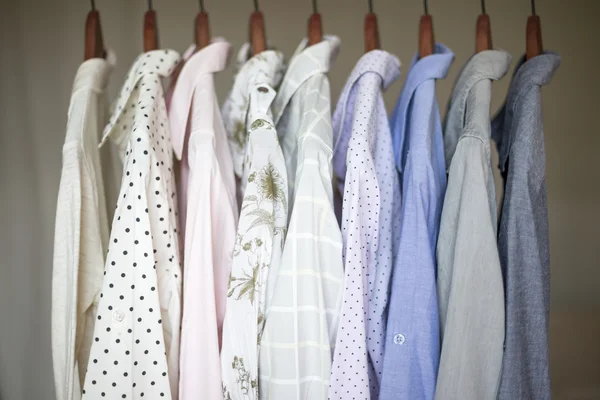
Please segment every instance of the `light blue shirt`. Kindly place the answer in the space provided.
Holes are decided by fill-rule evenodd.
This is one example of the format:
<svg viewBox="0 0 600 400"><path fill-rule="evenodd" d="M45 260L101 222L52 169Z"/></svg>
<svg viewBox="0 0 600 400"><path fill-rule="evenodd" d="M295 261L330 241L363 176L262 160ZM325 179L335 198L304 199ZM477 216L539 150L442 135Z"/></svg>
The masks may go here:
<svg viewBox="0 0 600 400"><path fill-rule="evenodd" d="M444 151L439 109L435 89L435 79L444 79L455 55L442 44L436 44L435 53L420 60L417 54L414 58L404 87L391 118L392 135L396 166L401 176L402 202L399 247L393 273L386 334L382 382L380 390L380 399L432 399L434 395L440 353L438 305L436 287L436 244L446 183Z"/></svg>

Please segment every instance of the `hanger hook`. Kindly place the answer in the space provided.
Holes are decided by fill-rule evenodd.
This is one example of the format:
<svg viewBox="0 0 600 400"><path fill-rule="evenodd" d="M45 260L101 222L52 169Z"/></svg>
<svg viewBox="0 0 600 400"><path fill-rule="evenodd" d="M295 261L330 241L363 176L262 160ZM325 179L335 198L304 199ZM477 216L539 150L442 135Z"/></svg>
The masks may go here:
<svg viewBox="0 0 600 400"><path fill-rule="evenodd" d="M254 6L255 12L259 12L259 4L258 0L254 0Z"/></svg>
<svg viewBox="0 0 600 400"><path fill-rule="evenodd" d="M372 0L368 0L368 5L369 13L372 14L373 12L373 2Z"/></svg>
<svg viewBox="0 0 600 400"><path fill-rule="evenodd" d="M427 15L429 14L428 9L428 2L427 0L423 0L424 6L424 14Z"/></svg>
<svg viewBox="0 0 600 400"><path fill-rule="evenodd" d="M532 15L536 16L535 0L531 0L531 5Z"/></svg>
<svg viewBox="0 0 600 400"><path fill-rule="evenodd" d="M317 0L313 0L312 2L313 8L313 13L316 14L318 13L317 6Z"/></svg>
<svg viewBox="0 0 600 400"><path fill-rule="evenodd" d="M199 4L200 10L203 14L205 11L204 4L204 0L199 0Z"/></svg>
<svg viewBox="0 0 600 400"><path fill-rule="evenodd" d="M481 3L482 15L486 15L486 13L485 0L481 0Z"/></svg>
<svg viewBox="0 0 600 400"><path fill-rule="evenodd" d="M96 11L95 2L95 0L91 0L91 11Z"/></svg>

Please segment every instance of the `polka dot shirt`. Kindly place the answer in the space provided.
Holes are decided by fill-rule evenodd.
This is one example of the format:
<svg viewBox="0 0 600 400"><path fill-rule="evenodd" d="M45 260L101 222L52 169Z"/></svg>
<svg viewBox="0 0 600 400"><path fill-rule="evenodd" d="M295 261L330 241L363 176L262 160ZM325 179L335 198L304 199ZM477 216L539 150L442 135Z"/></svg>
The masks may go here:
<svg viewBox="0 0 600 400"><path fill-rule="evenodd" d="M82 399L176 399L177 395L181 284L176 201L172 160L171 140L162 88L161 77L169 76L179 59L178 53L167 50L157 50L140 55L126 78L115 112L106 128L103 143L110 137L120 149L124 162L124 167L120 194L114 217L93 339Z"/></svg>
<svg viewBox="0 0 600 400"><path fill-rule="evenodd" d="M385 327L385 310L387 302L389 282L393 263L392 202L396 193L399 197L399 183L395 171L390 130L381 92L398 78L400 64L397 58L384 51L376 50L364 55L357 64L342 93L333 117L334 132L337 136L333 162L339 190L343 194L342 217L343 256L345 268L344 291L338 332L333 361L329 393L329 399L376 399L381 373Z"/></svg>

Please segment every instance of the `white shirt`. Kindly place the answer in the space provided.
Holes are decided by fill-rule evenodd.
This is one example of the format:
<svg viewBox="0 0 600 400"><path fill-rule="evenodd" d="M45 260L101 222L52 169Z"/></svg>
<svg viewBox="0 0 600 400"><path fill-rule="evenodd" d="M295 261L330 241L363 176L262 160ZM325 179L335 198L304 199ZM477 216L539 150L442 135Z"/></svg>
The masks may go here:
<svg viewBox="0 0 600 400"><path fill-rule="evenodd" d="M282 65L282 55L274 51L264 51L250 59L238 73L232 94L240 94L239 104L248 104L248 110L238 107L238 120L245 120L247 114L247 133L244 137L246 157L239 166L243 174L242 179L246 184L233 255L233 262L227 295L226 312L223 330L223 343L221 359L224 398L228 400L239 399L256 399L260 389L258 385L258 360L260 341L264 325L265 307L270 297L270 284L280 259L287 226L287 175L284 158L278 140L270 109L276 94L272 88L277 83L275 79Z"/></svg>
<svg viewBox="0 0 600 400"><path fill-rule="evenodd" d="M160 77L169 76L179 59L177 52L166 50L157 50L140 55L129 72L113 115L105 130L103 144L110 137L119 147L124 156L124 172L109 244L109 249L90 358L84 389L84 399L177 399L179 342L181 303L181 279L177 225L177 203L174 181L171 138Z"/></svg>
<svg viewBox="0 0 600 400"><path fill-rule="evenodd" d="M187 198L180 199L181 211L187 209L184 253L183 312L180 359L180 400L195 399L217 400L223 398L220 362L220 343L227 291L237 227L238 209L235 194L235 181L231 156L215 91L213 74L226 68L231 45L222 39L214 39L212 43L192 54L183 66L173 90L169 110L174 149L177 156L181 161L179 195L187 194ZM189 48L195 51L195 45Z"/></svg>
<svg viewBox="0 0 600 400"><path fill-rule="evenodd" d="M326 74L339 49L339 38L327 35L320 43L307 47L307 39L303 40L291 61L274 103L275 118L286 161L290 192L289 209L293 209L280 265L275 280L267 284L274 287L273 296L267 307L264 332L261 340L259 393L261 399L327 399L333 351L337 331L343 284L342 239L333 206L332 175L332 154L333 136L331 122L330 85Z"/></svg>
<svg viewBox="0 0 600 400"><path fill-rule="evenodd" d="M110 160L102 166L102 156L111 156L106 154L101 155L97 145L102 128L108 119L105 92L115 61L114 54L109 51L107 59L96 58L85 61L78 69L74 83L68 115L67 131L63 151L63 164L57 204L55 231L52 290L52 347L56 396L57 400L80 399L92 338L109 234L109 224L106 199L116 199L116 193L105 192L105 181L111 178Z"/></svg>

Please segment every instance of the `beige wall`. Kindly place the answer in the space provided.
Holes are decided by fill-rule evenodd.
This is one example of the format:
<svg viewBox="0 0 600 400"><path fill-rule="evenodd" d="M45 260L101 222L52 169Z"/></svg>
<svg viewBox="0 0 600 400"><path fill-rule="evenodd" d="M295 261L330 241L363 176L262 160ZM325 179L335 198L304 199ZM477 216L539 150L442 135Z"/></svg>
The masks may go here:
<svg viewBox="0 0 600 400"><path fill-rule="evenodd" d="M66 115L73 78L83 56L83 26L89 3L83 0L0 0L0 173L2 185L1 207L0 346L0 399L51 399L52 389L49 324L52 236ZM600 398L599 373L588 366L600 364L600 346L595 343L600 332L600 263L599 228L600 170L595 162L600 151L600 134L594 122L599 108L600 83L596 77L600 32L598 0L536 0L543 24L544 45L561 53L563 61L551 84L543 90L551 235L553 327L552 332L553 375L556 398ZM459 69L474 50L474 23L479 12L478 0L429 0L437 38L453 49L457 57L447 80L438 83L438 94L443 110ZM110 86L110 94L114 97L130 64L141 49L141 21L145 5L143 0L97 0L107 42L115 50L119 62ZM403 63L403 78L391 86L386 95L387 107L392 107L399 93L418 40L416 35L423 2L417 0L373 0L379 19L383 48L399 56ZM335 99L363 49L362 24L367 0L319 0L325 30L342 38L342 49L330 75ZM266 18L267 37L289 57L304 34L311 2L307 0L262 0L261 5ZM506 49L517 59L524 50L524 29L530 0L487 0L495 47ZM196 0L155 0L162 46L184 51L192 37L192 22L197 9ZM210 13L213 34L225 36L237 50L246 37L251 0L204 0ZM493 85L493 109L499 107L506 93L509 78ZM216 78L221 100L231 83L232 68Z"/></svg>

